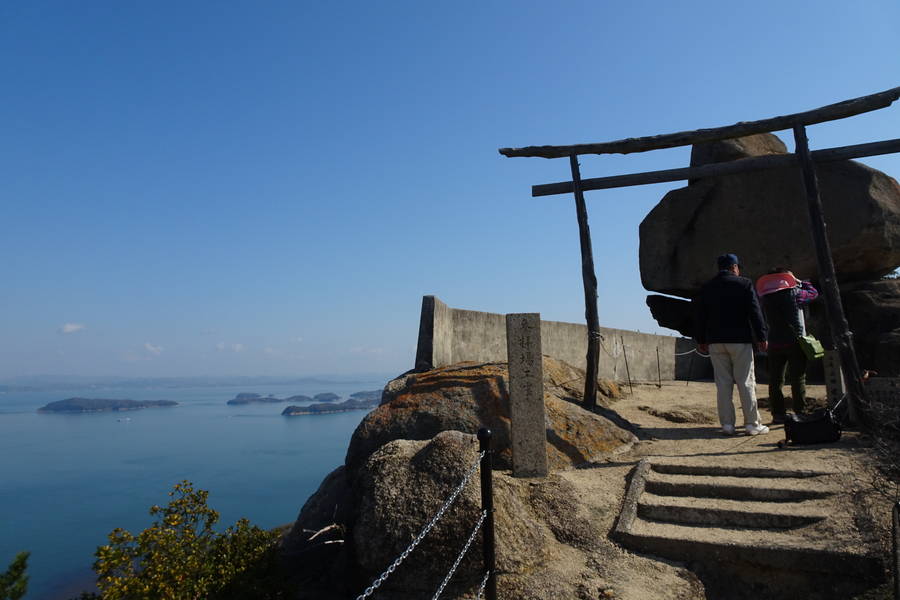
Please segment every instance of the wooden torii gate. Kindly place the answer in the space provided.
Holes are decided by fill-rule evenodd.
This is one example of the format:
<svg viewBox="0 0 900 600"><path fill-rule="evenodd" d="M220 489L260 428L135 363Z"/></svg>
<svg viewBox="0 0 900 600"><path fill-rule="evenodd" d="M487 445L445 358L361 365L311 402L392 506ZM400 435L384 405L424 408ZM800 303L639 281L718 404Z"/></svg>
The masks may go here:
<svg viewBox="0 0 900 600"><path fill-rule="evenodd" d="M587 214L583 193L587 191L718 176L736 173L797 166L801 168L822 291L826 304L830 330L839 354L849 393L850 421L858 421L858 407L866 398L850 330L842 306L813 163L842 160L900 152L900 139L810 151L805 126L841 119L890 106L900 95L900 87L799 113L721 127L604 142L563 146L532 146L521 148L501 148L498 152L507 157L569 158L573 181L532 186L532 197L574 193L579 227L588 337L584 398L585 406L592 410L596 407L596 388L600 342L599 321L597 309L597 286ZM796 153L748 158L700 166L586 179L582 180L577 157L584 154L627 154L734 138L792 128L796 146Z"/></svg>

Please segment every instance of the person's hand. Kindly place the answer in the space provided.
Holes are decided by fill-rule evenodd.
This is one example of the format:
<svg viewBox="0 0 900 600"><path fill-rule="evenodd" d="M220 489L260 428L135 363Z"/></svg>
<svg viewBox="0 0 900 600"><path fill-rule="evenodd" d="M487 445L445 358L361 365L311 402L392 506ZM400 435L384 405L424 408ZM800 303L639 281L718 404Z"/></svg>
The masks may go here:
<svg viewBox="0 0 900 600"><path fill-rule="evenodd" d="M766 352L768 348L768 342L766 341L762 341L757 343L757 348L759 352Z"/></svg>
<svg viewBox="0 0 900 600"><path fill-rule="evenodd" d="M709 353L709 345L707 344L697 344L697 349L700 353L707 354Z"/></svg>

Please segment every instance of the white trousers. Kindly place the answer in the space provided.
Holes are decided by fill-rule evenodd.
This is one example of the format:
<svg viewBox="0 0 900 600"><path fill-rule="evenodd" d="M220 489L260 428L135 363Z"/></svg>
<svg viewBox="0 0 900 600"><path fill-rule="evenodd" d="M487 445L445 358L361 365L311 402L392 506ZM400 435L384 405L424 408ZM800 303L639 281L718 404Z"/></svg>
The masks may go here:
<svg viewBox="0 0 900 600"><path fill-rule="evenodd" d="M720 424L734 426L736 417L732 397L734 384L736 384L741 402L745 426L759 425L759 416L755 388L754 358L752 343L711 343L708 348L713 367L717 393L717 405Z"/></svg>

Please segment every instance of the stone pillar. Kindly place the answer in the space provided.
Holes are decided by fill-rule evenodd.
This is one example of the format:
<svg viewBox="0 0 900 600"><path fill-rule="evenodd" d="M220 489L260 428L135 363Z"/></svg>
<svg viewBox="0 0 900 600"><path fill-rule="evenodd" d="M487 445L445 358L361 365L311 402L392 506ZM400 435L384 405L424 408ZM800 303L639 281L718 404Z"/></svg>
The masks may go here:
<svg viewBox="0 0 900 600"><path fill-rule="evenodd" d="M548 475L545 411L543 396L543 382L540 319L539 313L506 314L507 351L509 370L509 387L513 475L517 477L541 477Z"/></svg>
<svg viewBox="0 0 900 600"><path fill-rule="evenodd" d="M823 366L826 389L826 395L829 406L832 406L841 399L846 392L846 388L841 368L840 356L837 350L826 350L823 359Z"/></svg>

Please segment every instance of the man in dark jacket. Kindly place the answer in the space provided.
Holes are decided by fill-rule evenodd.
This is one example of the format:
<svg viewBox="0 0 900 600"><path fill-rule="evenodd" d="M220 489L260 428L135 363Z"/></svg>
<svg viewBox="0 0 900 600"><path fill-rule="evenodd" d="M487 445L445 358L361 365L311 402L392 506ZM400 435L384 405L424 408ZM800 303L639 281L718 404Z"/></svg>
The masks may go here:
<svg viewBox="0 0 900 600"><path fill-rule="evenodd" d="M798 338L806 334L803 306L819 297L817 290L808 282L798 280L788 268L775 267L766 275L757 279L756 290L761 299L769 328L768 370L769 374L769 397L773 423L784 423L786 417L784 396L782 390L786 368L790 379L794 412L801 415L805 410L805 374L808 361L798 342Z"/></svg>
<svg viewBox="0 0 900 600"><path fill-rule="evenodd" d="M735 412L732 399L733 387L737 385L743 412L745 429L749 435L767 434L770 429L760 423L756 397L753 348L754 342L761 353L767 349L767 328L753 284L749 279L740 276L740 268L737 256L733 254L726 254L718 257L717 262L719 273L702 287L699 296L694 299L695 335L699 351L709 354L713 366L717 390L717 401L718 413L723 433L730 435L735 433Z"/></svg>

